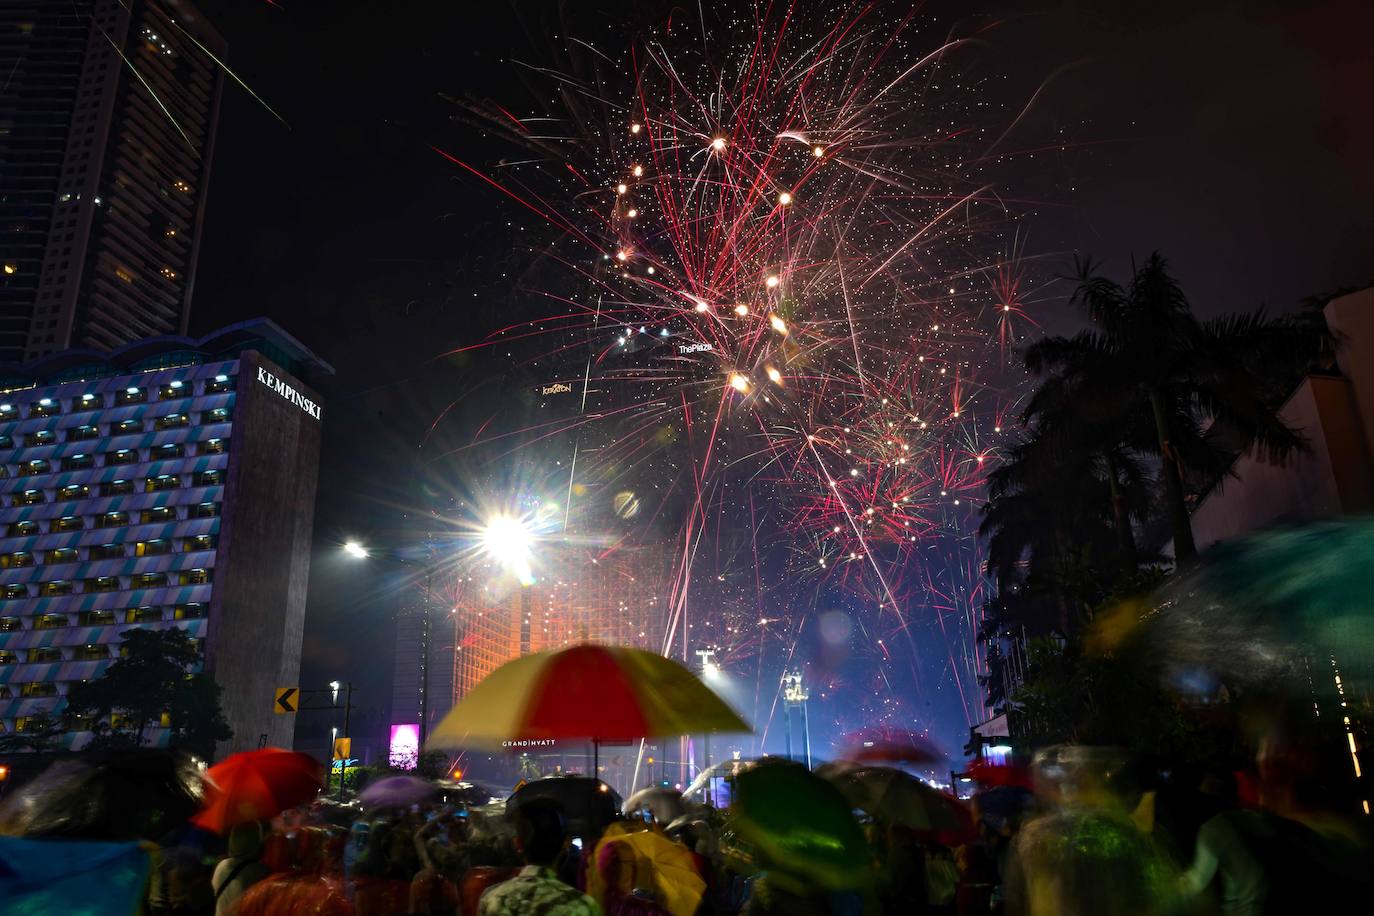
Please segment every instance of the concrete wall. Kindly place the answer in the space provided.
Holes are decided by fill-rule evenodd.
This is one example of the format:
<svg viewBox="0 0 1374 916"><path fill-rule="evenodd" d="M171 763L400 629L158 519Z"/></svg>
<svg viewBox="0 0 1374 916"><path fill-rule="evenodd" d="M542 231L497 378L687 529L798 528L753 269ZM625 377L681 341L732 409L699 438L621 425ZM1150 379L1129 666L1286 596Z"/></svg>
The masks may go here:
<svg viewBox="0 0 1374 916"><path fill-rule="evenodd" d="M322 421L257 379L260 366L318 405L320 397L260 354L247 350L241 361L226 487L219 556L207 644L207 666L223 689L222 706L235 735L219 753L253 749L263 739L268 746L291 748L296 717L272 712L275 687L308 686L298 684L320 448Z"/></svg>

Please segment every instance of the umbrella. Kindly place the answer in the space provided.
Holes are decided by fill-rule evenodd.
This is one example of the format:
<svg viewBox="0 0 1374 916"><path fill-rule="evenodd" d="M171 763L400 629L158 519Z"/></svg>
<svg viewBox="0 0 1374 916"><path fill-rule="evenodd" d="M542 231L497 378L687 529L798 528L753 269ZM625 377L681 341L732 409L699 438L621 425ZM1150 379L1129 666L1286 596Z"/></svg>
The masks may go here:
<svg viewBox="0 0 1374 916"><path fill-rule="evenodd" d="M657 823L666 825L685 814L686 806L683 800L683 794L675 789L663 787L649 787L635 793L624 803L623 810L626 815L640 809L649 811Z"/></svg>
<svg viewBox="0 0 1374 916"><path fill-rule="evenodd" d="M285 810L305 803L313 799L321 787L322 769L320 764L308 755L274 748L268 748L234 754L209 769L207 775L217 788L209 802L192 820L199 826L224 834L235 825L270 818Z"/></svg>
<svg viewBox="0 0 1374 916"><path fill-rule="evenodd" d="M684 666L655 653L631 648L583 644L559 651L535 653L504 664L476 685L437 725L427 741L426 748L499 747L510 741L565 739L592 739L596 747L602 741L628 741L639 738L688 734L749 731L748 727L725 703Z"/></svg>
<svg viewBox="0 0 1374 916"><path fill-rule="evenodd" d="M54 762L39 776L9 794L0 807L0 834L33 837L62 837L107 840L157 839L186 822L204 802L207 790L201 765L191 756L168 751L142 750Z"/></svg>
<svg viewBox="0 0 1374 916"><path fill-rule="evenodd" d="M512 813L533 799L552 799L561 806L569 836L595 837L599 835L606 826L620 817L621 797L602 780L584 776L555 776L531 781L520 787L506 802L506 812Z"/></svg>
<svg viewBox="0 0 1374 916"><path fill-rule="evenodd" d="M70 839L26 839L0 836L0 897L5 912L35 914L83 914L87 916L124 916L144 911L151 863L148 847L136 842L108 842Z"/></svg>
<svg viewBox="0 0 1374 916"><path fill-rule="evenodd" d="M849 749L842 755L844 759L860 762L938 763L947 758L925 735L907 730L883 727L862 729L845 736L840 743Z"/></svg>
<svg viewBox="0 0 1374 916"><path fill-rule="evenodd" d="M400 775L382 779L370 785L360 794L359 799L366 808L373 809L389 807L397 807L404 808L425 802L437 795L440 790L434 783L414 776Z"/></svg>
<svg viewBox="0 0 1374 916"><path fill-rule="evenodd" d="M758 758L725 760L701 771L683 793L684 799L695 802L717 803L705 792L710 780L724 779L731 783L740 774L762 763L791 763L787 758L775 756L765 756Z"/></svg>
<svg viewBox="0 0 1374 916"><path fill-rule="evenodd" d="M966 775L986 787L1014 787L1027 790L1034 790L1034 783L1032 773L1028 767L1015 764L995 764L983 759L979 759L970 763L966 769Z"/></svg>
<svg viewBox="0 0 1374 916"><path fill-rule="evenodd" d="M694 916L705 892L706 885L698 870L695 857L689 850L655 830L641 830L607 837L595 849L594 867L588 877L589 889L598 889L608 871L615 876L618 891L624 896L643 896L652 894L652 903L671 916Z"/></svg>
<svg viewBox="0 0 1374 916"><path fill-rule="evenodd" d="M832 889L857 888L868 880L869 864L866 840L848 802L835 786L800 765L770 762L749 769L737 776L730 820L738 836L752 846L770 867L806 880L810 884Z"/></svg>
<svg viewBox="0 0 1374 916"><path fill-rule="evenodd" d="M1145 658L1165 664L1168 682L1194 692L1216 693L1221 682L1267 684L1290 673L1305 676L1306 658L1334 658L1343 674L1367 676L1374 670L1374 521L1325 522L1300 528L1278 529L1218 546L1204 553L1198 566L1171 579L1148 602L1149 610L1137 620L1120 621L1110 614L1097 628L1095 644L1102 652L1134 647Z"/></svg>
<svg viewBox="0 0 1374 916"><path fill-rule="evenodd" d="M833 782L852 807L863 810L877 820L917 830L945 834L968 835L972 826L971 814L955 800L906 772L892 768L828 764L818 769L818 773Z"/></svg>

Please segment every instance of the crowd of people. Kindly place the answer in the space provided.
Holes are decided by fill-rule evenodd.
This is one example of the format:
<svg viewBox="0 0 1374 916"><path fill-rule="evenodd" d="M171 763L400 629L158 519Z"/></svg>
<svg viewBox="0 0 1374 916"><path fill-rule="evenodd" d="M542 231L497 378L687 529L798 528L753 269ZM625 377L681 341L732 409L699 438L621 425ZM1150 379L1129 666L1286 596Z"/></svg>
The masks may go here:
<svg viewBox="0 0 1374 916"><path fill-rule="evenodd" d="M984 767L974 773L972 797L964 803L930 789L932 802L962 813L937 827L913 823L908 809L854 811L865 845L866 875L841 885L808 866L805 849L824 845L826 838L795 836L759 844L728 812L676 797L667 815L660 806L635 807L600 824L569 816L557 798L536 796L518 805L471 806L447 802L440 793L421 802L375 808L320 799L268 819L236 824L224 836L183 823L167 825L158 842L138 845L148 862L138 907L152 916L577 916L604 913L620 916L927 914L1036 916L1295 913L1315 899L1369 903L1374 880L1365 825L1359 817L1343 817L1304 797L1300 774L1276 761L1243 774L1151 770L1110 749L1067 747L1041 752L1033 766ZM13 836L28 822L28 838L13 848L0 840L0 911L6 898L25 901L25 874L70 851L73 864L88 853L71 821L17 818L0 810L0 832ZM128 885L125 860L105 856L83 882L62 886L55 871L48 874L51 892L33 912L126 912L113 889ZM807 798L796 798L797 823L806 825ZM800 766L767 759L756 766Z"/></svg>

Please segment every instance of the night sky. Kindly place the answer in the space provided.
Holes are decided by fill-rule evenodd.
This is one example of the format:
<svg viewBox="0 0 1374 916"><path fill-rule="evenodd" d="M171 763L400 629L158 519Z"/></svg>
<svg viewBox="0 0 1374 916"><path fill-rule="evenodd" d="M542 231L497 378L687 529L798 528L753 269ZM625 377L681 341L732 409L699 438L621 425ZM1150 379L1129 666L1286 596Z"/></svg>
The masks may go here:
<svg viewBox="0 0 1374 916"><path fill-rule="evenodd" d="M512 153L472 127L449 98L493 99L512 112L528 112L543 89L509 59L548 63L567 30L621 45L669 7L657 4L569 3L354 3L341 0L200 0L229 42L229 65L287 122L284 126L238 86L226 82L192 314L194 333L259 314L275 319L337 368L324 385L326 420L302 685L353 679L365 723L387 704L391 603L370 573L341 559L337 546L350 536L380 544L401 538L420 503L415 477L437 445L426 432L457 391L478 390L493 368L483 358L440 358L526 305L510 289L527 220L515 206L433 153L433 144L482 165ZM1374 67L1366 46L1374 11L1361 2L1083 2L979 5L976 19L1001 25L984 33L983 71L1005 74L998 91L1011 111L1033 102L1007 143L1055 135L1061 141L1020 157L1018 191L1033 198L1024 248L1055 274L1076 250L1107 259L1109 271L1160 248L1201 312L1292 308L1301 297L1374 279L1374 121L1367 116ZM1072 320L1062 301L1047 301L1035 317L1049 329L1067 328ZM952 752L964 726L944 713L933 729ZM928 6L948 24L966 4L936 3Z"/></svg>

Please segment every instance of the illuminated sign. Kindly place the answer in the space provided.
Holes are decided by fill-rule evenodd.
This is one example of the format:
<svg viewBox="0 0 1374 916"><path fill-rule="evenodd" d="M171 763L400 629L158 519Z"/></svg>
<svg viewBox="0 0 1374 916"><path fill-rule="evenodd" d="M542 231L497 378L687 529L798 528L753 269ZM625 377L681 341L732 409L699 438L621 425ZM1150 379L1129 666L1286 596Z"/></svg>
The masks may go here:
<svg viewBox="0 0 1374 916"><path fill-rule="evenodd" d="M390 733L388 761L392 767L400 769L413 769L417 766L420 748L419 739L419 724L394 724L390 726Z"/></svg>
<svg viewBox="0 0 1374 916"><path fill-rule="evenodd" d="M572 386L564 383L554 383L554 384L543 386L542 390L542 394L546 395L562 393L568 393L572 392Z"/></svg>
<svg viewBox="0 0 1374 916"><path fill-rule="evenodd" d="M679 345L678 349L680 354L688 354L698 352L706 352L714 350L712 344L708 342L702 342L693 344Z"/></svg>
<svg viewBox="0 0 1374 916"><path fill-rule="evenodd" d="M514 748L518 749L529 748L552 747L556 745L555 739L518 739L514 740L507 740L502 742L503 748Z"/></svg>
<svg viewBox="0 0 1374 916"><path fill-rule="evenodd" d="M257 367L257 380L265 385L282 397L295 405L317 420L322 419L322 410L321 406L303 395L286 382L261 367Z"/></svg>

